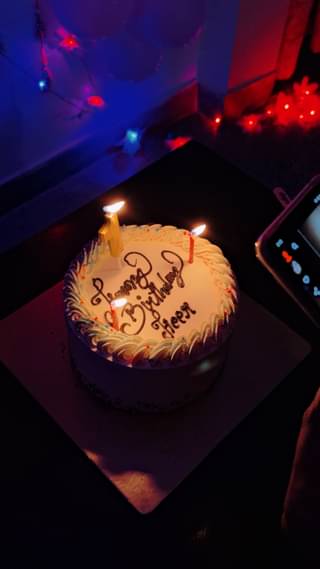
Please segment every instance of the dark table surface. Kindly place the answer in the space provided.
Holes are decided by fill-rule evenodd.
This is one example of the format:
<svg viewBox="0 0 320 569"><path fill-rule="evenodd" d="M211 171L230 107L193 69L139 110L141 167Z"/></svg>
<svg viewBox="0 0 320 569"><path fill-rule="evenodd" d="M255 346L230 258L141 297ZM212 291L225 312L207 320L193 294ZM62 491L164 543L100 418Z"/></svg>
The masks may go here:
<svg viewBox="0 0 320 569"><path fill-rule="evenodd" d="M2 365L1 422L2 551L6 553L6 567L91 567L103 562L112 568L133 564L143 566L178 566L231 568L248 567L268 567L280 557L292 567L294 561L279 532L281 510L302 413L312 398L317 387L317 378L312 370L320 351L316 348L317 332L296 306L255 259L254 241L281 209L269 191L201 145L193 142L167 156L124 183L2 256L2 273L1 318L6 316L60 280L70 262L86 241L93 237L103 221L101 209L104 202L124 198L128 204L121 218L122 223L158 223L189 227L204 219L208 225L208 238L220 245L231 262L239 279L240 287L313 344L312 354L211 453L195 471L150 515L142 516L136 512L24 390L13 376Z"/></svg>

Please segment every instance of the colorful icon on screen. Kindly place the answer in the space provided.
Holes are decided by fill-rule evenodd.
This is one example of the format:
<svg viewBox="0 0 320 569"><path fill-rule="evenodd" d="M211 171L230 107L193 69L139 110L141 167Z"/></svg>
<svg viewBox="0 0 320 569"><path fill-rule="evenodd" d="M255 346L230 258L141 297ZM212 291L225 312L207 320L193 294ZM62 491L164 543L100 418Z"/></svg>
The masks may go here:
<svg viewBox="0 0 320 569"><path fill-rule="evenodd" d="M313 295L316 297L320 297L320 288L316 286L314 286L313 291Z"/></svg>
<svg viewBox="0 0 320 569"><path fill-rule="evenodd" d="M283 239L279 239L276 241L276 245L279 249L283 244L284 243Z"/></svg>
<svg viewBox="0 0 320 569"><path fill-rule="evenodd" d="M297 261L293 260L291 264L292 268L294 273L300 275L302 271L302 267L301 266Z"/></svg>
<svg viewBox="0 0 320 569"><path fill-rule="evenodd" d="M304 275L303 278L303 283L306 285L310 284L310 277L308 275Z"/></svg>
<svg viewBox="0 0 320 569"><path fill-rule="evenodd" d="M291 255L286 251L282 251L282 256L287 263L291 263L293 259L292 255Z"/></svg>
<svg viewBox="0 0 320 569"><path fill-rule="evenodd" d="M294 250L298 250L299 249L299 245L295 242L292 242L291 244L291 248Z"/></svg>

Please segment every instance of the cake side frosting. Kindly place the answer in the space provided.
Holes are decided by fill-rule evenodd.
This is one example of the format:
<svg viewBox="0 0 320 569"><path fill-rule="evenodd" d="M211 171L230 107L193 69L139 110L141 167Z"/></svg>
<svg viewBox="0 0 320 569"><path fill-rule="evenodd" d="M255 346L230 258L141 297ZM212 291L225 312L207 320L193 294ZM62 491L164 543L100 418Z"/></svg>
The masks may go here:
<svg viewBox="0 0 320 569"><path fill-rule="evenodd" d="M64 295L66 319L74 331L91 349L107 359L118 361L126 366L151 367L183 364L186 360L199 357L221 343L232 330L232 320L236 312L238 301L237 285L231 267L219 248L202 237L195 237L195 249L194 264L188 264L188 231L169 226L153 225L149 226L123 226L121 230L124 246L121 269L113 266L114 260L109 254L104 244L94 240L87 245L71 265L65 277ZM116 297L125 296L129 302L122 312L120 332L113 329L110 320L109 303Z"/></svg>

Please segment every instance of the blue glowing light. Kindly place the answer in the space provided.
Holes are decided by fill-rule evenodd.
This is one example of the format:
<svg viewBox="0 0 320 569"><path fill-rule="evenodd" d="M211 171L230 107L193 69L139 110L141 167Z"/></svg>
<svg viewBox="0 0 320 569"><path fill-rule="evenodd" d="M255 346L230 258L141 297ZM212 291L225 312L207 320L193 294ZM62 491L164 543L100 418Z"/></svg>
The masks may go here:
<svg viewBox="0 0 320 569"><path fill-rule="evenodd" d="M128 154L133 155L137 153L140 149L141 147L142 133L143 134L141 130L137 129L128 129L123 140L123 151L127 153Z"/></svg>
<svg viewBox="0 0 320 569"><path fill-rule="evenodd" d="M293 260L291 264L293 270L295 274L301 274L302 270L302 268L301 266L297 261Z"/></svg>
<svg viewBox="0 0 320 569"><path fill-rule="evenodd" d="M310 284L310 277L308 275L304 275L303 279L303 283L306 285Z"/></svg>
<svg viewBox="0 0 320 569"><path fill-rule="evenodd" d="M38 82L38 86L41 92L46 92L49 88L49 83L48 78L44 77L42 77Z"/></svg>
<svg viewBox="0 0 320 569"><path fill-rule="evenodd" d="M126 132L126 140L130 143L134 144L138 142L140 138L140 133L138 130L128 129Z"/></svg>

